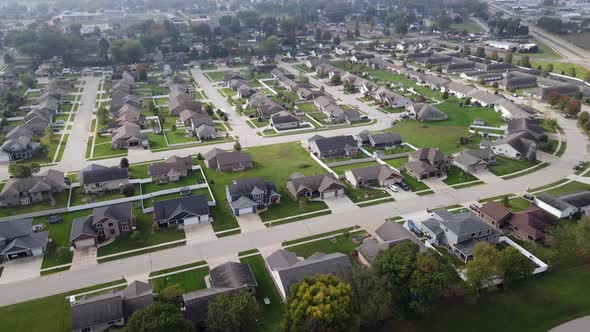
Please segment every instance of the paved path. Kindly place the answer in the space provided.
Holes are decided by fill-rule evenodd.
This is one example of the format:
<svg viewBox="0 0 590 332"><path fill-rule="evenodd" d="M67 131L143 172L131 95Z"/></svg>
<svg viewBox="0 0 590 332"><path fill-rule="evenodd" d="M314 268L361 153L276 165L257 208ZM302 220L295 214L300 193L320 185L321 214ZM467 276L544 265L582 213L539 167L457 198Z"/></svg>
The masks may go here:
<svg viewBox="0 0 590 332"><path fill-rule="evenodd" d="M558 326L548 331L550 332L579 332L590 331L590 316L586 316L568 322Z"/></svg>

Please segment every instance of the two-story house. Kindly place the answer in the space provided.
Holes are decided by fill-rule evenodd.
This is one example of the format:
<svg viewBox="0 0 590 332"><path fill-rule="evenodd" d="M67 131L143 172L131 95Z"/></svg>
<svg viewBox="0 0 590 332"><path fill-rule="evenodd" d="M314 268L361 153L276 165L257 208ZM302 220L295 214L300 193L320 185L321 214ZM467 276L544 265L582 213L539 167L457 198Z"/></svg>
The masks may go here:
<svg viewBox="0 0 590 332"><path fill-rule="evenodd" d="M24 219L12 220L0 222L0 263L6 261L20 258L46 255L50 241L47 231L39 232L32 232L32 226L33 218L28 218Z"/></svg>
<svg viewBox="0 0 590 332"><path fill-rule="evenodd" d="M274 183L265 181L263 177L234 180L231 185L226 186L226 198L234 215L238 216L244 214L255 213L260 209L266 208L268 205L272 204L279 203L281 196L278 192Z"/></svg>
<svg viewBox="0 0 590 332"><path fill-rule="evenodd" d="M113 168L95 164L91 164L80 172L79 178L80 184L86 194L98 193L119 190L129 184L129 174L127 168Z"/></svg>
<svg viewBox="0 0 590 332"><path fill-rule="evenodd" d="M132 202L118 204L94 208L92 215L87 216L74 219L73 222L70 235L70 243L73 248L77 249L81 249L93 246L99 243L118 237L123 234L130 234L135 228L135 222L132 211Z"/></svg>
<svg viewBox="0 0 590 332"><path fill-rule="evenodd" d="M0 192L0 207L23 206L47 201L52 202L54 194L63 192L65 188L65 177L63 172L51 169L45 174L32 176L24 178L12 178L8 180Z"/></svg>
<svg viewBox="0 0 590 332"><path fill-rule="evenodd" d="M166 159L164 163L158 163L149 165L148 172L152 179L154 183L161 183L174 182L178 181L182 178L187 176L192 169L192 159L190 155L185 157L173 156L167 159Z"/></svg>
<svg viewBox="0 0 590 332"><path fill-rule="evenodd" d="M234 151L230 152L216 148L214 148L206 153L204 156L205 160L205 165L210 168L215 169L221 172L233 172L246 170L255 167L249 154L239 151Z"/></svg>
<svg viewBox="0 0 590 332"><path fill-rule="evenodd" d="M449 165L449 159L446 158L442 152L435 148L425 148L410 153L408 157L408 161L404 166L406 171L415 178L420 180L432 177L439 177L447 173Z"/></svg>

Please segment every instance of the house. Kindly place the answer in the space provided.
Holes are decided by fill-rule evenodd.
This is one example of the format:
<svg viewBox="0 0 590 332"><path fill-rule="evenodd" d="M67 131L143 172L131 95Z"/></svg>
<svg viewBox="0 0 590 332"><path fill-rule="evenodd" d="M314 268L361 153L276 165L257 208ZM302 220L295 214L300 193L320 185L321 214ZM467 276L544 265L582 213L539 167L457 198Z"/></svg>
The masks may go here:
<svg viewBox="0 0 590 332"><path fill-rule="evenodd" d="M307 198L311 199L316 198L322 199L336 197L344 197L346 187L331 174L327 174L308 176L293 174L287 182L286 187L290 194L296 199L303 198Z"/></svg>
<svg viewBox="0 0 590 332"><path fill-rule="evenodd" d="M532 91L531 95L543 101L547 100L547 99L552 93L556 93L562 96L574 96L579 90L580 92L580 87L575 84L561 83L556 85L545 87L541 87L533 91Z"/></svg>
<svg viewBox="0 0 590 332"><path fill-rule="evenodd" d="M10 130L6 135L4 143L0 147L1 152L0 155L0 161L11 161L31 158L34 155L42 151L42 147L40 143L33 141L34 133L24 125L20 125Z"/></svg>
<svg viewBox="0 0 590 332"><path fill-rule="evenodd" d="M242 84L242 85L238 87L237 92L238 98L244 99L248 99L249 98L257 92L256 90L252 88L247 84Z"/></svg>
<svg viewBox="0 0 590 332"><path fill-rule="evenodd" d="M384 88L380 88L374 92L373 95L378 101L390 107L397 108L403 108L407 107L413 103L410 99L406 97L392 91Z"/></svg>
<svg viewBox="0 0 590 332"><path fill-rule="evenodd" d="M324 96L322 92L318 90L313 90L309 88L305 87L299 87L297 91L297 94L300 99L305 100L313 100L321 96Z"/></svg>
<svg viewBox="0 0 590 332"><path fill-rule="evenodd" d="M312 277L318 274L329 274L347 280L351 280L352 276L352 265L347 255L340 253L325 254L318 251L305 259L301 259L292 252L281 249L266 257L266 263L274 282L277 287L282 298L285 299L290 295L290 289L292 285L308 277Z"/></svg>
<svg viewBox="0 0 590 332"><path fill-rule="evenodd" d="M79 332L117 330L122 329L134 312L153 304L154 300L154 295L150 284L139 281L134 281L124 289L119 291L112 290L102 294L92 297L83 296L82 299L76 301L71 304L71 325L70 327L72 332Z"/></svg>
<svg viewBox="0 0 590 332"><path fill-rule="evenodd" d="M226 82L237 79L246 80L246 78L241 73L231 71L233 72L231 72L224 74L223 81Z"/></svg>
<svg viewBox="0 0 590 332"><path fill-rule="evenodd" d="M183 110L179 115L179 119L176 121L180 123L184 126L187 133L198 137L202 140L208 140L214 138L216 134L216 130L214 121L208 114L204 113L199 113L189 110Z"/></svg>
<svg viewBox="0 0 590 332"><path fill-rule="evenodd" d="M436 176L439 177L447 172L449 164L449 160L436 148L427 148L414 151L409 154L408 161L404 166L406 171L415 178L421 180Z"/></svg>
<svg viewBox="0 0 590 332"><path fill-rule="evenodd" d="M200 194L198 195L193 195L172 199L154 202L154 223L160 228L165 228L171 225L183 225L185 226L199 224L211 224L212 219L209 208L207 195Z"/></svg>
<svg viewBox="0 0 590 332"><path fill-rule="evenodd" d="M33 218L27 218L25 219L16 219L0 222L0 262L3 262L15 259L27 257L42 256L46 254L50 242L47 231L39 232L32 232L32 226Z"/></svg>
<svg viewBox="0 0 590 332"><path fill-rule="evenodd" d="M202 111L202 106L200 101L196 100L192 94L185 93L181 91L176 90L169 93L169 103L168 105L170 113L175 116L178 116L182 111L187 110L193 111L199 113Z"/></svg>
<svg viewBox="0 0 590 332"><path fill-rule="evenodd" d="M65 188L65 177L63 172L51 169L44 174L40 175L35 175L24 178L10 178L5 184L0 192L0 207L24 206L42 202L50 202L51 206L55 204L53 195L63 192Z"/></svg>
<svg viewBox="0 0 590 332"><path fill-rule="evenodd" d="M182 310L185 314L186 318L198 326L205 327L201 325L207 320L208 305L211 300L222 294L235 294L241 292L245 292L255 295L258 284L248 264L233 262L227 262L210 270L208 278L210 287L203 289L183 294L182 297Z"/></svg>
<svg viewBox="0 0 590 332"><path fill-rule="evenodd" d="M205 158L205 164L207 167L216 169L221 172L233 172L246 170L254 167L251 156L246 153L238 151L227 152L227 151L215 148L206 153L204 156Z"/></svg>
<svg viewBox="0 0 590 332"><path fill-rule="evenodd" d="M556 196L546 192L540 194L535 197L535 204L540 208L549 213L557 218L568 218L580 213L587 215L590 210L590 191L579 191Z"/></svg>
<svg viewBox="0 0 590 332"><path fill-rule="evenodd" d="M308 148L311 152L313 154L320 158L338 157L345 156L349 157L354 156L358 153L359 149L358 143L354 137L350 135L342 136L338 136L326 138L320 136L311 138L314 140L308 141Z"/></svg>
<svg viewBox="0 0 590 332"><path fill-rule="evenodd" d="M254 178L250 178L234 180L232 184L226 187L226 198L234 215L238 216L250 213L255 213L259 210L265 208L271 204L279 203L281 196L275 186L274 183L265 181L263 177L256 177Z"/></svg>
<svg viewBox="0 0 590 332"><path fill-rule="evenodd" d="M366 53L356 52L351 56L350 61L353 63L369 62L369 59L375 58L375 55L370 53Z"/></svg>
<svg viewBox="0 0 590 332"><path fill-rule="evenodd" d="M509 90L521 88L525 88L537 86L537 76L518 72L510 72L503 74L504 78L500 81L499 86L507 90Z"/></svg>
<svg viewBox="0 0 590 332"><path fill-rule="evenodd" d="M91 164L82 170L79 174L79 178L80 184L86 194L112 191L119 190L123 187L129 185L129 174L127 168L119 168L113 167L113 168L95 164Z"/></svg>
<svg viewBox="0 0 590 332"><path fill-rule="evenodd" d="M148 168L148 173L151 177L154 183L162 183L175 182L180 180L180 178L186 177L192 169L192 158L190 155L184 157L174 156L170 157L163 162L165 163L160 163L150 164Z"/></svg>
<svg viewBox="0 0 590 332"><path fill-rule="evenodd" d="M442 88L443 92L447 92L454 95L459 98L468 98L473 91L476 90L475 86L471 84L467 85L453 81L444 87Z"/></svg>
<svg viewBox="0 0 590 332"><path fill-rule="evenodd" d="M364 265L369 266L371 265L374 259L380 251L390 249L398 244L406 242L414 242L419 248L420 252L424 252L428 249L418 239L399 223L387 221L375 230L378 239L370 237L363 240L361 244L356 249L359 259Z"/></svg>
<svg viewBox="0 0 590 332"><path fill-rule="evenodd" d="M82 249L94 246L101 242L116 238L124 234L129 234L135 230L135 222L132 211L132 202L118 204L94 208L92 215L73 219L70 235L70 243L73 248L78 249Z"/></svg>
<svg viewBox="0 0 590 332"><path fill-rule="evenodd" d="M482 148L484 149L472 150L467 150L459 153L452 157L452 161L453 165L457 166L464 171L470 173L476 173L479 171L487 169L488 166L496 163L496 156L491 148Z"/></svg>
<svg viewBox="0 0 590 332"><path fill-rule="evenodd" d="M275 101L271 99L267 96L259 92L252 95L249 100L248 103L251 107L255 109L259 115L264 118L270 118L272 115L281 111L285 111L285 108L283 107Z"/></svg>
<svg viewBox="0 0 590 332"><path fill-rule="evenodd" d="M537 149L537 140L529 132L517 132L519 133L510 134L494 142L489 142L482 141L482 146L489 146L496 155L500 155L516 159L519 159L527 157Z"/></svg>
<svg viewBox="0 0 590 332"><path fill-rule="evenodd" d="M506 129L505 133L509 135L524 132L528 133L532 137L537 140L544 134L544 130L542 126L538 122L537 120L528 119L522 118L518 118L520 119L515 119L509 120Z"/></svg>
<svg viewBox="0 0 590 332"><path fill-rule="evenodd" d="M270 121L271 125L278 130L284 130L298 128L300 127L305 123L301 120L287 111L282 111L272 115Z"/></svg>
<svg viewBox="0 0 590 332"><path fill-rule="evenodd" d="M140 126L134 123L126 122L120 127L115 129L112 134L111 140L111 144L113 149L125 149L141 147L145 148L149 147L149 139L147 134L141 132Z"/></svg>
<svg viewBox="0 0 590 332"><path fill-rule="evenodd" d="M320 111L324 111L326 107L330 105L335 104L335 100L332 97L328 96L320 96L313 100L315 108Z"/></svg>
<svg viewBox="0 0 590 332"><path fill-rule="evenodd" d="M393 133L380 133L376 134L372 134L368 135L368 143L371 147L376 148L387 148L400 146L402 143L402 139L401 135Z"/></svg>
<svg viewBox="0 0 590 332"><path fill-rule="evenodd" d="M532 205L522 211L516 212L508 222L508 227L513 235L519 239L544 244L550 242L552 238L551 231L557 224L557 218L553 215L536 206Z"/></svg>
<svg viewBox="0 0 590 332"><path fill-rule="evenodd" d="M348 170L345 173L346 180L355 188L364 187L385 187L399 182L403 179L400 174L390 167L385 165L376 165L372 166Z"/></svg>
<svg viewBox="0 0 590 332"><path fill-rule="evenodd" d="M512 216L512 212L504 206L494 201L489 201L482 205L478 210L478 216L487 223L496 228L504 228Z"/></svg>
<svg viewBox="0 0 590 332"><path fill-rule="evenodd" d="M432 213L433 217L422 221L415 221L415 226L426 235L430 244L443 247L463 261L466 262L472 259L473 248L480 242L497 243L501 234L499 230L489 225L474 214L470 212L463 212L458 214L454 214L444 210L437 210Z"/></svg>
<svg viewBox="0 0 590 332"><path fill-rule="evenodd" d="M471 91L468 95L468 96L474 103L479 103L479 105L486 107L491 106L489 107L494 107L501 98L496 95L493 94L486 91L476 89Z"/></svg>
<svg viewBox="0 0 590 332"><path fill-rule="evenodd" d="M416 120L422 122L439 121L443 121L448 119L447 114L441 111L437 108L429 104L423 103L417 103L410 105L410 110L415 114Z"/></svg>
<svg viewBox="0 0 590 332"><path fill-rule="evenodd" d="M502 118L506 120L516 119L523 118L530 118L534 114L534 110L524 105L519 105L511 101L504 98L498 98L497 104L494 104L494 109L498 112L502 114Z"/></svg>

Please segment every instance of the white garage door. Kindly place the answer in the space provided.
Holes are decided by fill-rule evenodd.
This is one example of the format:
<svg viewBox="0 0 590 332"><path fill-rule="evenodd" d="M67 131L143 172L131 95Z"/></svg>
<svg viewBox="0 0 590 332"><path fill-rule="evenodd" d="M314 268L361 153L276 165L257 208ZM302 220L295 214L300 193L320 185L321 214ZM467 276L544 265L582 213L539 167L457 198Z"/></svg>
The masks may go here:
<svg viewBox="0 0 590 332"><path fill-rule="evenodd" d="M252 207L247 207L249 208L240 208L238 211L238 215L242 215L246 214L253 213L253 211Z"/></svg>
<svg viewBox="0 0 590 332"><path fill-rule="evenodd" d="M87 240L82 240L76 241L76 248L79 249L90 247L95 245L95 243L94 239L85 239Z"/></svg>
<svg viewBox="0 0 590 332"><path fill-rule="evenodd" d="M325 192L323 196L325 198L329 198L337 196L335 195L335 191L328 191L330 192Z"/></svg>
<svg viewBox="0 0 590 332"><path fill-rule="evenodd" d="M184 224L185 226L189 225L193 225L201 223L200 222L198 217L192 217L190 218L184 219Z"/></svg>

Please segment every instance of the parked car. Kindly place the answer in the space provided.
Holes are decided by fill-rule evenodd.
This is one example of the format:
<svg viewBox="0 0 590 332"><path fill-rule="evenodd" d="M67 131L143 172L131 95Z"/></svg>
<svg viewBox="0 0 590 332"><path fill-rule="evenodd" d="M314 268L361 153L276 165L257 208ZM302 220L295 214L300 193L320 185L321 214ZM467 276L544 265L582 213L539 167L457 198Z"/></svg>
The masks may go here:
<svg viewBox="0 0 590 332"><path fill-rule="evenodd" d="M388 187L392 192L397 193L398 191L395 185L389 185Z"/></svg>
<svg viewBox="0 0 590 332"><path fill-rule="evenodd" d="M111 132L110 131L110 130L106 128L100 128L98 131L99 134L103 134Z"/></svg>
<svg viewBox="0 0 590 332"><path fill-rule="evenodd" d="M181 196L189 196L191 193L191 191L189 187L184 187L182 188L181 188L179 193L180 193Z"/></svg>
<svg viewBox="0 0 590 332"><path fill-rule="evenodd" d="M573 168L573 170L578 170L582 168L580 165L575 165Z"/></svg>
<svg viewBox="0 0 590 332"><path fill-rule="evenodd" d="M579 161L577 165L581 167L582 167L587 163L584 161Z"/></svg>
<svg viewBox="0 0 590 332"><path fill-rule="evenodd" d="M49 224L56 224L61 222L61 220L62 220L60 215L49 215L47 218Z"/></svg>
<svg viewBox="0 0 590 332"><path fill-rule="evenodd" d="M63 120L58 120L53 123L60 125L65 124L65 121Z"/></svg>
<svg viewBox="0 0 590 332"><path fill-rule="evenodd" d="M32 231L36 233L39 232L43 231L44 230L46 226L43 224L37 224L32 226Z"/></svg>
<svg viewBox="0 0 590 332"><path fill-rule="evenodd" d="M470 203L469 208L474 211L479 212L479 207L475 204L471 204Z"/></svg>
<svg viewBox="0 0 590 332"><path fill-rule="evenodd" d="M405 191L410 191L410 189L409 185L408 185L404 182L400 182L399 181L398 186Z"/></svg>
<svg viewBox="0 0 590 332"><path fill-rule="evenodd" d="M524 198L530 201L534 201L535 199L535 197L533 195L529 194L524 194L523 197Z"/></svg>

